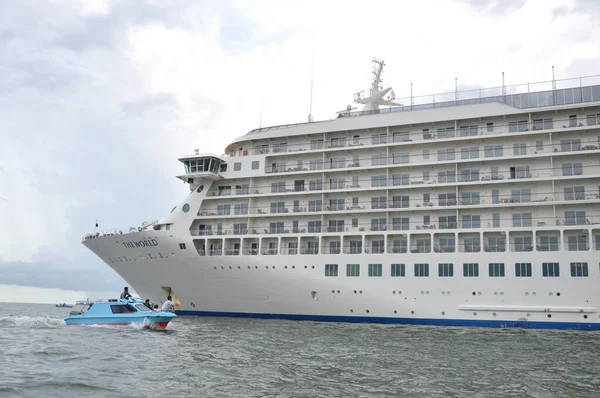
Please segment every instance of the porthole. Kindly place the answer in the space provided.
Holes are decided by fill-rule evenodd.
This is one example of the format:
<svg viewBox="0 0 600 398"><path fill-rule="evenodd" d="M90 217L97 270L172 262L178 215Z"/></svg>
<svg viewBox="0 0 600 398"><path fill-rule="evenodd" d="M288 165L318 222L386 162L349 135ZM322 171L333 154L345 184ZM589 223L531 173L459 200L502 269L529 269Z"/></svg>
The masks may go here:
<svg viewBox="0 0 600 398"><path fill-rule="evenodd" d="M232 268L230 265L229 267L230 271Z"/></svg>
<svg viewBox="0 0 600 398"><path fill-rule="evenodd" d="M476 292L472 292L472 295L475 296L476 294Z"/></svg>
<svg viewBox="0 0 600 398"><path fill-rule="evenodd" d="M222 265L221 267L222 271L224 268Z"/></svg>
<svg viewBox="0 0 600 398"><path fill-rule="evenodd" d="M498 292L494 292L494 295L497 296L498 294Z"/></svg>
<svg viewBox="0 0 600 398"><path fill-rule="evenodd" d="M415 312L414 311L410 311L412 312L410 313L414 315Z"/></svg>
<svg viewBox="0 0 600 398"><path fill-rule="evenodd" d="M354 294L358 293L356 292L358 291L354 290Z"/></svg>
<svg viewBox="0 0 600 398"><path fill-rule="evenodd" d="M493 315L495 317L498 315L494 312Z"/></svg>
<svg viewBox="0 0 600 398"><path fill-rule="evenodd" d="M532 315L528 313L526 316L528 317L526 318L528 318Z"/></svg>
<svg viewBox="0 0 600 398"><path fill-rule="evenodd" d="M553 293L551 292L549 292L549 296L553 296Z"/></svg>
<svg viewBox="0 0 600 398"><path fill-rule="evenodd" d="M337 293L340 293L340 290L337 290Z"/></svg>
<svg viewBox="0 0 600 398"><path fill-rule="evenodd" d="M367 308L366 313L370 313L370 312Z"/></svg>
<svg viewBox="0 0 600 398"><path fill-rule="evenodd" d="M588 318L588 315L584 315L583 318L586 319Z"/></svg>
<svg viewBox="0 0 600 398"><path fill-rule="evenodd" d="M421 294L424 295L426 293L423 291L421 291Z"/></svg>
<svg viewBox="0 0 600 398"><path fill-rule="evenodd" d="M186 213L190 210L190 205L186 203L186 204L183 205L182 210L185 214Z"/></svg>
<svg viewBox="0 0 600 398"><path fill-rule="evenodd" d="M295 266L292 266L292 269L295 269Z"/></svg>
<svg viewBox="0 0 600 398"><path fill-rule="evenodd" d="M398 294L401 295L402 293L401 289L400 291L399 289Z"/></svg>
<svg viewBox="0 0 600 398"><path fill-rule="evenodd" d="M285 269L289 269L288 268L287 264L286 266L284 266Z"/></svg>
<svg viewBox="0 0 600 398"><path fill-rule="evenodd" d="M504 292L500 292L500 296L503 296L504 294Z"/></svg>
<svg viewBox="0 0 600 398"><path fill-rule="evenodd" d="M335 290L332 290L332 293L335 293Z"/></svg>
<svg viewBox="0 0 600 398"><path fill-rule="evenodd" d="M443 311L442 310L441 315L445 315L445 312Z"/></svg>
<svg viewBox="0 0 600 398"><path fill-rule="evenodd" d="M560 296L561 294L562 293L558 292L557 291L556 296Z"/></svg>
<svg viewBox="0 0 600 398"><path fill-rule="evenodd" d="M252 267L248 266L246 267L249 269Z"/></svg>
<svg viewBox="0 0 600 398"><path fill-rule="evenodd" d="M350 309L350 312L353 313L353 309Z"/></svg>
<svg viewBox="0 0 600 398"><path fill-rule="evenodd" d="M272 269L275 269L275 266L272 266Z"/></svg>
<svg viewBox="0 0 600 398"><path fill-rule="evenodd" d="M532 292L532 296L536 296L536 292Z"/></svg>
<svg viewBox="0 0 600 398"><path fill-rule="evenodd" d="M396 294L396 291L394 289L393 294Z"/></svg>
<svg viewBox="0 0 600 398"><path fill-rule="evenodd" d="M316 267L314 265L310 267L313 269Z"/></svg>
<svg viewBox="0 0 600 398"><path fill-rule="evenodd" d="M480 291L477 293L480 297L482 293Z"/></svg>
<svg viewBox="0 0 600 398"><path fill-rule="evenodd" d="M529 296L529 292L525 292L525 296Z"/></svg>
<svg viewBox="0 0 600 398"><path fill-rule="evenodd" d="M215 265L214 269L216 270L217 268Z"/></svg>
<svg viewBox="0 0 600 398"><path fill-rule="evenodd" d="M449 291L447 291L447 295L451 295L451 292Z"/></svg>
<svg viewBox="0 0 600 398"><path fill-rule="evenodd" d="M240 265L239 267L238 265L238 269L241 269Z"/></svg>
<svg viewBox="0 0 600 398"><path fill-rule="evenodd" d="M176 206L172 208L171 213L178 207Z"/></svg>
<svg viewBox="0 0 600 398"><path fill-rule="evenodd" d="M361 289L359 292L359 294L362 294L363 293Z"/></svg>
<svg viewBox="0 0 600 398"><path fill-rule="evenodd" d="M550 318L553 316L550 314L548 314L547 317Z"/></svg>
<svg viewBox="0 0 600 398"><path fill-rule="evenodd" d="M477 312L473 312L473 316L477 316Z"/></svg>
<svg viewBox="0 0 600 398"><path fill-rule="evenodd" d="M444 291L442 291L441 294L444 295L447 293Z"/></svg>
<svg viewBox="0 0 600 398"><path fill-rule="evenodd" d="M397 310L394 310L394 314L397 314Z"/></svg>
<svg viewBox="0 0 600 398"><path fill-rule="evenodd" d="M204 186L202 185L200 185L196 190L197 193L199 193L203 190Z"/></svg>
<svg viewBox="0 0 600 398"><path fill-rule="evenodd" d="M305 269L309 268L305 265L304 268Z"/></svg>
<svg viewBox="0 0 600 398"><path fill-rule="evenodd" d="M255 269L258 269L258 266L255 266Z"/></svg>
<svg viewBox="0 0 600 398"><path fill-rule="evenodd" d="M430 293L430 291L426 291L426 295L429 295Z"/></svg>
<svg viewBox="0 0 600 398"><path fill-rule="evenodd" d="M264 267L268 270L269 267L267 266Z"/></svg>

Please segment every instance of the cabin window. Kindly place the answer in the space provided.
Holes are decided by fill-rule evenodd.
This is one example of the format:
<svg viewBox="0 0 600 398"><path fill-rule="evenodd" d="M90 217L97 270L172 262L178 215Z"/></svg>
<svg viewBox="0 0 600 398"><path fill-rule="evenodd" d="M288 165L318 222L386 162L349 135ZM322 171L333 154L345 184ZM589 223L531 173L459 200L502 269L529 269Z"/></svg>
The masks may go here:
<svg viewBox="0 0 600 398"><path fill-rule="evenodd" d="M252 170L256 170L259 169L259 161L252 161Z"/></svg>
<svg viewBox="0 0 600 398"><path fill-rule="evenodd" d="M490 263L489 266L489 276L492 277L504 277L505 275L505 268L504 263Z"/></svg>
<svg viewBox="0 0 600 398"><path fill-rule="evenodd" d="M356 277L360 276L360 265L358 264L347 264L347 271L346 276L352 277Z"/></svg>
<svg viewBox="0 0 600 398"><path fill-rule="evenodd" d="M414 264L414 276L417 277L428 277L429 275L429 264L420 264L416 263L418 264Z"/></svg>
<svg viewBox="0 0 600 398"><path fill-rule="evenodd" d="M518 277L531 277L532 275L532 270L531 263L516 263L515 266L515 276Z"/></svg>
<svg viewBox="0 0 600 398"><path fill-rule="evenodd" d="M120 304L122 305L111 305L111 310L113 314L133 313L137 312L135 308L129 304L125 305Z"/></svg>
<svg viewBox="0 0 600 398"><path fill-rule="evenodd" d="M463 266L463 276L466 277L478 277L479 275L479 267L478 263L464 263Z"/></svg>
<svg viewBox="0 0 600 398"><path fill-rule="evenodd" d="M145 304L138 304L135 306L138 310L143 311L151 311L150 307L149 309Z"/></svg>
<svg viewBox="0 0 600 398"><path fill-rule="evenodd" d="M571 276L574 277L588 277L588 264L585 262L575 262L570 264L571 272Z"/></svg>
<svg viewBox="0 0 600 398"><path fill-rule="evenodd" d="M325 276L338 276L338 264L325 264Z"/></svg>
<svg viewBox="0 0 600 398"><path fill-rule="evenodd" d="M560 276L559 269L559 263L544 263L542 264L543 268L543 276L546 277L558 277Z"/></svg>
<svg viewBox="0 0 600 398"><path fill-rule="evenodd" d="M238 162L234 163L234 171L240 171L241 169L241 162Z"/></svg>
<svg viewBox="0 0 600 398"><path fill-rule="evenodd" d="M405 264L391 264L391 276L394 277L404 277L405 275Z"/></svg>
<svg viewBox="0 0 600 398"><path fill-rule="evenodd" d="M442 263L438 264L438 273L439 277L452 277L453 275L453 264L451 263Z"/></svg>

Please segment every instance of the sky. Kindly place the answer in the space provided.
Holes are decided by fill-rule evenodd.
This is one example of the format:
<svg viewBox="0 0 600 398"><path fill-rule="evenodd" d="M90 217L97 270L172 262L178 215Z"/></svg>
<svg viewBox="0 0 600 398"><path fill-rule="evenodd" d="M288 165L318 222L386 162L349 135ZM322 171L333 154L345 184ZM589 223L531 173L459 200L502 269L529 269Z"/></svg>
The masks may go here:
<svg viewBox="0 0 600 398"><path fill-rule="evenodd" d="M364 1L297 1L69 0L0 0L0 284L84 292L121 291L125 281L79 243L98 221L100 230L115 228L126 230L145 221L162 218L189 193L187 186L173 177L184 169L176 159L197 149L221 155L228 142L259 126L305 122L310 111L311 79L313 83L312 114L315 120L327 120L352 102L352 94L370 86L372 57L386 60L382 84L393 87L397 98L409 96L412 82L415 96L454 90L456 77L460 89L501 86L503 71L507 85L552 80L552 65L557 79L600 74L600 2L593 0L457 0L381 1L371 4ZM50 289L47 297L59 297Z"/></svg>

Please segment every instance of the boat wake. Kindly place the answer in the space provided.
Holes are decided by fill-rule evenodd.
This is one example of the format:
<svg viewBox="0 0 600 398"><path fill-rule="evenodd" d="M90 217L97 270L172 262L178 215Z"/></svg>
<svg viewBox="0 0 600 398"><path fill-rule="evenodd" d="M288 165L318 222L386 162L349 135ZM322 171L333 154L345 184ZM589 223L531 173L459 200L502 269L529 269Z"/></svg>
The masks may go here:
<svg viewBox="0 0 600 398"><path fill-rule="evenodd" d="M14 327L37 328L58 328L66 326L64 320L60 318L41 317L19 316L5 316L0 318L0 328L5 327Z"/></svg>

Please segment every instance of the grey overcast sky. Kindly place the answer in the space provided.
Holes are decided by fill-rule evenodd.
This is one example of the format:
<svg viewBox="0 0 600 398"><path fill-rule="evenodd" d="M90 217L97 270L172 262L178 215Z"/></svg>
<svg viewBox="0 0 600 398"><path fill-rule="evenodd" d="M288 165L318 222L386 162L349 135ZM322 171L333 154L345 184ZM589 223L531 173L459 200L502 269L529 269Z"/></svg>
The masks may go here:
<svg viewBox="0 0 600 398"><path fill-rule="evenodd" d="M173 177L183 169L176 158L195 149L220 154L229 141L259 126L261 96L263 100L262 126L306 121L308 112L312 62L314 53L314 85L313 114L317 120L331 118L353 100L351 94L369 87L372 56L385 59L384 84L393 86L397 97L409 96L411 82L417 95L452 90L457 76L460 88L499 86L504 70L507 84L551 80L551 66L555 65L557 78L600 74L599 47L600 1L517 0L321 1L216 1L0 0L0 283L92 291L121 290L120 278L79 243L98 218L101 229L126 228L163 216L187 194L187 187Z"/></svg>

